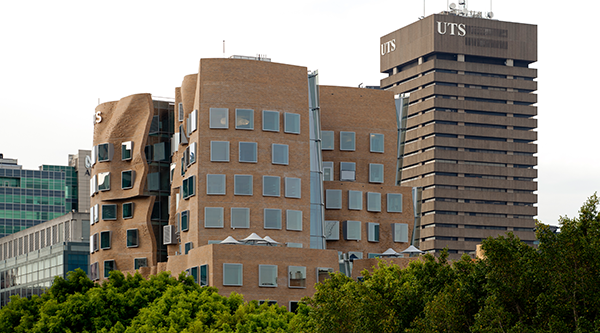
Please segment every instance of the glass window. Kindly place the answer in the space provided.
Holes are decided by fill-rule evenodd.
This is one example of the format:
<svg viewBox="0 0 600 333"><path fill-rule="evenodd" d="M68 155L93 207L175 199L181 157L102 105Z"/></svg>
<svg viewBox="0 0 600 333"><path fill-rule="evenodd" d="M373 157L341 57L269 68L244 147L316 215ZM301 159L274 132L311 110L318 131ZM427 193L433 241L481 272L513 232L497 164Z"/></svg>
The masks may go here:
<svg viewBox="0 0 600 333"><path fill-rule="evenodd" d="M207 194L210 195L225 195L226 193L226 175L223 175L207 174L207 180L206 184L207 188Z"/></svg>
<svg viewBox="0 0 600 333"><path fill-rule="evenodd" d="M114 149L112 144L110 143L105 143L97 146L97 152L98 156L97 161L100 162L105 162L110 161L112 160L113 150Z"/></svg>
<svg viewBox="0 0 600 333"><path fill-rule="evenodd" d="M105 172L103 173L99 173L97 174L98 180L98 190L101 191L105 191L110 190L110 172Z"/></svg>
<svg viewBox="0 0 600 333"><path fill-rule="evenodd" d="M356 179L356 164L353 162L340 162L340 181L355 181Z"/></svg>
<svg viewBox="0 0 600 333"><path fill-rule="evenodd" d="M264 131L270 131L279 132L279 112L275 111L271 111L263 110L262 114L263 130Z"/></svg>
<svg viewBox="0 0 600 333"><path fill-rule="evenodd" d="M122 209L122 213L123 219L126 219L133 218L134 207L134 203L133 202L129 202L127 203L123 203Z"/></svg>
<svg viewBox="0 0 600 333"><path fill-rule="evenodd" d="M251 109L236 109L236 129L240 129L253 130L254 128L254 111Z"/></svg>
<svg viewBox="0 0 600 333"><path fill-rule="evenodd" d="M128 160L132 159L132 155L133 143L132 141L127 141L129 142L123 142L122 145L122 151L121 149L122 156L122 160Z"/></svg>
<svg viewBox="0 0 600 333"><path fill-rule="evenodd" d="M97 177L97 175L94 175L90 177L90 196L92 196L96 193L98 192Z"/></svg>
<svg viewBox="0 0 600 333"><path fill-rule="evenodd" d="M300 116L299 114L289 113L285 112L287 113L284 113L284 132L287 133L300 134Z"/></svg>
<svg viewBox="0 0 600 333"><path fill-rule="evenodd" d="M183 103L178 103L178 118L179 122L183 122L184 118L184 112Z"/></svg>
<svg viewBox="0 0 600 333"><path fill-rule="evenodd" d="M211 141L211 161L216 162L229 162L229 142L227 141Z"/></svg>
<svg viewBox="0 0 600 333"><path fill-rule="evenodd" d="M127 237L126 243L128 248L131 247L138 247L139 245L139 240L138 229L130 229L126 231L126 239Z"/></svg>
<svg viewBox="0 0 600 333"><path fill-rule="evenodd" d="M227 129L228 127L228 109L226 108L210 108L210 128L217 129Z"/></svg>
<svg viewBox="0 0 600 333"><path fill-rule="evenodd" d="M200 266L200 271L199 282L200 286L208 286L208 265L206 264Z"/></svg>
<svg viewBox="0 0 600 333"><path fill-rule="evenodd" d="M370 152L383 153L384 151L384 136L383 134L379 134L371 133L370 136Z"/></svg>
<svg viewBox="0 0 600 333"><path fill-rule="evenodd" d="M195 142L191 142L186 150L186 151L188 163L187 166L191 165L196 162L197 143Z"/></svg>
<svg viewBox="0 0 600 333"><path fill-rule="evenodd" d="M259 265L259 286L262 287L277 287L277 265Z"/></svg>
<svg viewBox="0 0 600 333"><path fill-rule="evenodd" d="M392 226L393 232L394 242L402 242L407 243L408 241L408 224L402 223L393 223Z"/></svg>
<svg viewBox="0 0 600 333"><path fill-rule="evenodd" d="M165 142L160 142L152 145L153 156L152 157L153 161L164 161L168 158L167 154L168 156L167 146Z"/></svg>
<svg viewBox="0 0 600 333"><path fill-rule="evenodd" d="M367 210L371 212L381 212L381 193L368 192L367 195Z"/></svg>
<svg viewBox="0 0 600 333"><path fill-rule="evenodd" d="M190 114L188 118L188 135L189 135L195 131L197 130L198 114L198 110L193 110Z"/></svg>
<svg viewBox="0 0 600 333"><path fill-rule="evenodd" d="M383 174L384 165L382 164L374 164L370 163L369 166L369 182L374 183L383 183L383 178L384 172Z"/></svg>
<svg viewBox="0 0 600 333"><path fill-rule="evenodd" d="M296 210L286 210L286 230L302 231L302 211Z"/></svg>
<svg viewBox="0 0 600 333"><path fill-rule="evenodd" d="M117 205L115 204L105 204L107 205L102 205L102 219L105 220L116 220L117 218Z"/></svg>
<svg viewBox="0 0 600 333"><path fill-rule="evenodd" d="M290 198L301 198L301 180L302 179L298 178L285 177L285 197Z"/></svg>
<svg viewBox="0 0 600 333"><path fill-rule="evenodd" d="M147 258L135 258L134 261L134 269L136 270L142 267L148 267L148 265Z"/></svg>
<svg viewBox="0 0 600 333"><path fill-rule="evenodd" d="M360 240L361 238L361 222L359 221L344 221L343 226L344 239L347 240Z"/></svg>
<svg viewBox="0 0 600 333"><path fill-rule="evenodd" d="M122 171L121 175L122 181L122 189L129 189L133 187L134 178L135 172L131 170L127 170L129 171Z"/></svg>
<svg viewBox="0 0 600 333"><path fill-rule="evenodd" d="M183 180L181 188L182 196L183 199L186 199L190 197L195 195L195 177L197 176L192 176Z"/></svg>
<svg viewBox="0 0 600 333"><path fill-rule="evenodd" d="M330 277L330 273L334 273L334 272L333 268L317 268L317 282L324 283L326 279L327 279Z"/></svg>
<svg viewBox="0 0 600 333"><path fill-rule="evenodd" d="M341 209L342 207L342 191L340 190L333 190L327 189L326 192L326 209Z"/></svg>
<svg viewBox="0 0 600 333"><path fill-rule="evenodd" d="M272 164L277 164L288 165L289 163L289 149L288 145L278 144L272 144Z"/></svg>
<svg viewBox="0 0 600 333"><path fill-rule="evenodd" d="M234 195L253 195L253 176L251 175L234 175Z"/></svg>
<svg viewBox="0 0 600 333"><path fill-rule="evenodd" d="M379 242L379 227L380 227L378 223L368 223L368 241L371 242Z"/></svg>
<svg viewBox="0 0 600 333"><path fill-rule="evenodd" d="M242 286L243 282L243 264L239 264L223 263L223 286Z"/></svg>
<svg viewBox="0 0 600 333"><path fill-rule="evenodd" d="M94 222L99 222L99 217L100 219L99 212L99 204L95 204L93 208L94 210Z"/></svg>
<svg viewBox="0 0 600 333"><path fill-rule="evenodd" d="M111 232L109 231L104 231L100 232L100 248L103 249L110 249L111 247Z"/></svg>
<svg viewBox="0 0 600 333"><path fill-rule="evenodd" d="M160 181L160 174L159 172L155 172L153 173L149 173L147 176L147 186L149 191L159 191L160 189L161 182Z"/></svg>
<svg viewBox="0 0 600 333"><path fill-rule="evenodd" d="M333 162L322 162L323 168L323 180L326 181L333 181L334 179L334 169Z"/></svg>
<svg viewBox="0 0 600 333"><path fill-rule="evenodd" d="M402 194L396 193L388 193L387 196L387 212L402 212Z"/></svg>
<svg viewBox="0 0 600 333"><path fill-rule="evenodd" d="M347 132L341 131L340 134L340 150L345 151L355 151L355 132Z"/></svg>
<svg viewBox="0 0 600 333"><path fill-rule="evenodd" d="M208 228L223 228L224 224L224 219L223 215L225 210L221 207L205 207L205 227Z"/></svg>
<svg viewBox="0 0 600 333"><path fill-rule="evenodd" d="M362 191L354 191L350 190L349 192L348 190L348 209L351 210L362 210L363 206L362 199Z"/></svg>
<svg viewBox="0 0 600 333"><path fill-rule="evenodd" d="M112 271L116 269L116 265L114 260L106 260L108 261L104 261L104 278L108 278L109 276L110 271Z"/></svg>
<svg viewBox="0 0 600 333"><path fill-rule="evenodd" d="M288 269L289 282L288 287L291 288L306 288L306 267L300 266L289 266Z"/></svg>
<svg viewBox="0 0 600 333"><path fill-rule="evenodd" d="M263 176L263 196L272 196L279 197L280 195L280 177L274 176Z"/></svg>
<svg viewBox="0 0 600 333"><path fill-rule="evenodd" d="M250 209L248 208L242 208L232 207L231 210L231 228L249 228L250 220Z"/></svg>
<svg viewBox="0 0 600 333"><path fill-rule="evenodd" d="M339 221L325 221L325 234L326 240L339 240Z"/></svg>
<svg viewBox="0 0 600 333"><path fill-rule="evenodd" d="M193 244L192 242L188 242L184 244L184 254L187 255L189 251L193 248Z"/></svg>
<svg viewBox="0 0 600 333"><path fill-rule="evenodd" d="M239 162L257 163L257 143L253 142L239 142Z"/></svg>
<svg viewBox="0 0 600 333"><path fill-rule="evenodd" d="M189 210L187 210L181 212L181 218L180 223L181 227L181 231L188 231L189 229Z"/></svg>
<svg viewBox="0 0 600 333"><path fill-rule="evenodd" d="M282 227L282 216L281 209L270 209L266 208L268 209L264 209L264 228L267 229L281 229Z"/></svg>
<svg viewBox="0 0 600 333"><path fill-rule="evenodd" d="M322 138L322 145L321 149L324 150L334 150L334 132L332 131L323 131L321 132Z"/></svg>

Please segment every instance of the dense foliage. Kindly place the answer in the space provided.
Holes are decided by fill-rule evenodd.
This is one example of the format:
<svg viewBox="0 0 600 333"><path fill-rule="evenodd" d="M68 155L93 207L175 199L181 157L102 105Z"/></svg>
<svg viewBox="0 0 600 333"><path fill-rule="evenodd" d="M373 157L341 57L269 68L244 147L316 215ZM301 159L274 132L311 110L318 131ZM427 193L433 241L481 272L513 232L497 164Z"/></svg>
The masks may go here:
<svg viewBox="0 0 600 333"><path fill-rule="evenodd" d="M506 237L484 240L485 258L477 261L466 256L450 264L445 253L438 258L426 255L403 269L382 261L372 273L363 272L364 280L359 282L338 273L317 287L317 292L300 305L297 314L289 313L284 307L260 305L255 302L244 302L242 296L234 293L228 297L220 296L214 287L200 287L182 273L177 279L163 273L146 280L138 274L125 277L121 272L111 272L110 279L102 284L92 283L81 269L70 273L66 279L57 278L47 294L29 299L13 297L10 303L0 310L0 332L271 332L476 332L480 333L505 332L600 332L600 219L598 198L595 194L584 205L576 218L561 217L561 233L555 233L541 223L537 225L538 249L528 246L509 233Z"/></svg>

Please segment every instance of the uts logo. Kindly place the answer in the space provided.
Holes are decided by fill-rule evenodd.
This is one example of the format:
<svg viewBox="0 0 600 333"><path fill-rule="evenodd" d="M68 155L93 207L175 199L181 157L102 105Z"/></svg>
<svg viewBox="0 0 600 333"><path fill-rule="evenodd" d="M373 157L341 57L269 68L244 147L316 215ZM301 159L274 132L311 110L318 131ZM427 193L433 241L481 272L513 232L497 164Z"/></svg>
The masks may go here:
<svg viewBox="0 0 600 333"><path fill-rule="evenodd" d="M393 52L396 48L395 38L391 40L382 44L381 45L381 54L382 56L388 53Z"/></svg>
<svg viewBox="0 0 600 333"><path fill-rule="evenodd" d="M99 111L94 114L94 124L97 124L101 122L102 120L101 111Z"/></svg>
<svg viewBox="0 0 600 333"><path fill-rule="evenodd" d="M464 36L466 35L466 29L465 24L459 23L443 22L437 21L437 30L439 34L444 35L449 32L449 35L453 35Z"/></svg>

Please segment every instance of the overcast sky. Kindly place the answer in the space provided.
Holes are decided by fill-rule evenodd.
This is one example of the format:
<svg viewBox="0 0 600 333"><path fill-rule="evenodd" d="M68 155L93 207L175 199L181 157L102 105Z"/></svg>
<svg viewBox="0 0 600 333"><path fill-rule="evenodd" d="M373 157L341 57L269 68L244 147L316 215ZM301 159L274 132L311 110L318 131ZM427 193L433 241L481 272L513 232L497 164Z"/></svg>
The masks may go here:
<svg viewBox="0 0 600 333"><path fill-rule="evenodd" d="M265 54L275 62L304 66L311 70L319 69L321 84L346 86L377 85L384 76L379 73L379 37L418 20L423 14L423 0L369 1L236 1L59 1L1 1L0 6L0 152L9 158L17 158L25 168L36 169L42 164L67 165L67 155L91 147L93 130L92 116L97 103L115 100L136 93L150 93L156 96L174 97L174 87L180 86L184 75L196 73L200 58ZM492 7L494 19L538 25L538 62L533 65L538 71L538 218L548 224L556 224L560 215L575 216L584 200L600 188L598 141L599 105L592 103L598 92L596 78L600 76L600 66L595 66L598 40L597 15L600 10L600 2L591 0L572 3L552 1L514 0L470 0L468 9L486 12ZM425 16L446 10L448 0L426 0Z"/></svg>

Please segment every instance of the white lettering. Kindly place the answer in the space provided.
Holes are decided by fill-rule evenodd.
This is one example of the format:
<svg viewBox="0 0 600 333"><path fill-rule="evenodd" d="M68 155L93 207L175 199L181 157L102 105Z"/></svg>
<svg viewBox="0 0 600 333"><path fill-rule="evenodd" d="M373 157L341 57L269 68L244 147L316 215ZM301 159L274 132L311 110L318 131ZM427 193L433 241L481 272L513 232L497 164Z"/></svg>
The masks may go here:
<svg viewBox="0 0 600 333"><path fill-rule="evenodd" d="M437 21L437 32L441 35L445 35L448 31L447 27L449 26L450 28L449 35L456 35L461 36L461 37L466 35L466 28L465 24L461 23L443 22Z"/></svg>
<svg viewBox="0 0 600 333"><path fill-rule="evenodd" d="M95 113L95 124L100 123L102 121L101 112L102 111L99 111Z"/></svg>
<svg viewBox="0 0 600 333"><path fill-rule="evenodd" d="M439 34L444 35L446 32L446 23L444 22L439 22L438 20L437 25L438 29L437 29ZM443 33L442 31L442 25L444 29Z"/></svg>
<svg viewBox="0 0 600 333"><path fill-rule="evenodd" d="M396 48L395 39L393 39L389 41L382 44L381 45L381 54L382 56L388 53L395 51Z"/></svg>
<svg viewBox="0 0 600 333"><path fill-rule="evenodd" d="M458 35L461 36L465 36L466 34L466 29L465 24L461 24L463 23L459 24L458 25L458 31L459 29Z"/></svg>

